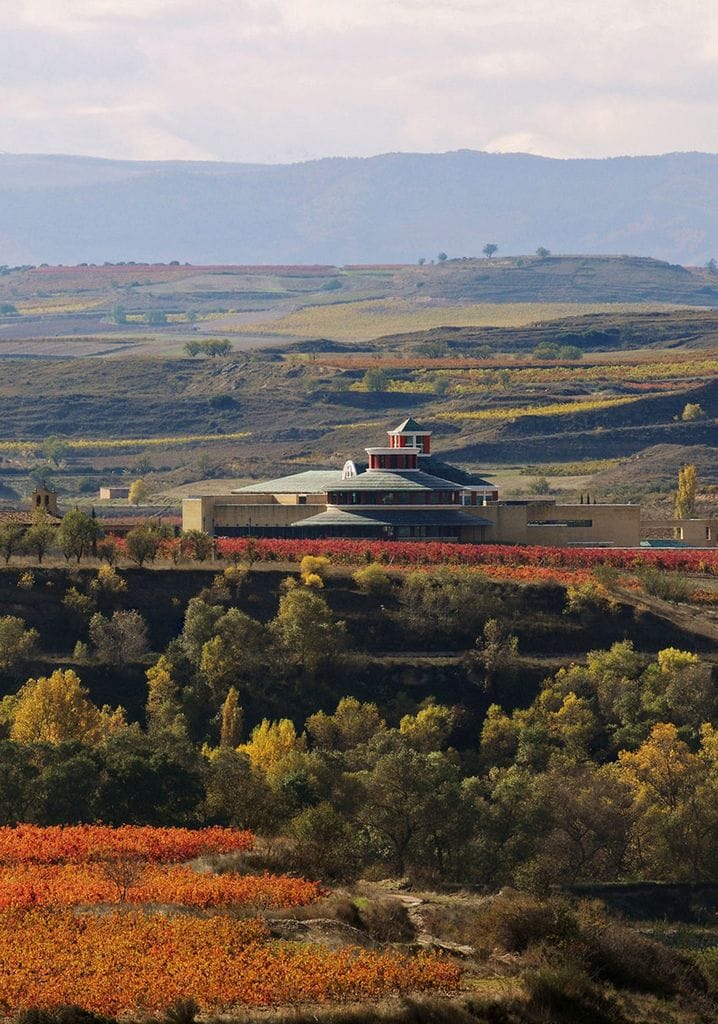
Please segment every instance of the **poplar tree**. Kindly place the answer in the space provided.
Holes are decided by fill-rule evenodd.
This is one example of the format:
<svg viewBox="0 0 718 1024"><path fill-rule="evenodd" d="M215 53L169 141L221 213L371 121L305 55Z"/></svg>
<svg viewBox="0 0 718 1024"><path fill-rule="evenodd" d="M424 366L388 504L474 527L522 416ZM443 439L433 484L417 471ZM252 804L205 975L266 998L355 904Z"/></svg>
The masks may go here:
<svg viewBox="0 0 718 1024"><path fill-rule="evenodd" d="M240 705L237 691L235 687L231 686L228 692L222 708L220 739L220 746L224 748L236 748L240 742L242 725L243 713Z"/></svg>
<svg viewBox="0 0 718 1024"><path fill-rule="evenodd" d="M687 464L679 470L678 479L678 487L675 502L675 519L687 519L694 515L695 507L697 484L696 468L694 464Z"/></svg>

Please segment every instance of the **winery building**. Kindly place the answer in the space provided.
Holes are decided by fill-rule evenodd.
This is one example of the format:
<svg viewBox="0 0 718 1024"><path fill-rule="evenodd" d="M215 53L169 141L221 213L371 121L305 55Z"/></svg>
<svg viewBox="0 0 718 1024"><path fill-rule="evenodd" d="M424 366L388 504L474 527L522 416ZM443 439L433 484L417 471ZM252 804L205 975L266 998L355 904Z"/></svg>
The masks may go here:
<svg viewBox="0 0 718 1024"><path fill-rule="evenodd" d="M512 543L545 545L638 546L640 539L640 509L639 505L595 504L558 504L548 499L524 501L501 501L495 484L434 458L431 451L431 433L410 417L389 432L387 445L366 448L367 462L347 461L342 470L312 470L251 484L226 494L183 499L183 530L195 529L221 537L348 538L450 541L464 543Z"/></svg>

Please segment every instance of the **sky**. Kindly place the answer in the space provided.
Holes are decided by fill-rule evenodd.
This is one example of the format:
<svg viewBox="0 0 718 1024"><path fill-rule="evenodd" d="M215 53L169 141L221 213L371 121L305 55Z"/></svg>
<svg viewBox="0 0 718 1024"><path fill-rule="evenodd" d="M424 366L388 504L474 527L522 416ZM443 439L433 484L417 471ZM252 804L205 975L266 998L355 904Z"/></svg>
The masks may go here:
<svg viewBox="0 0 718 1024"><path fill-rule="evenodd" d="M387 152L439 152L462 149L533 153L553 157L595 157L693 150L718 153L718 2L711 0L99 0L0 0L0 151L11 153L69 153L128 159L189 159L284 163L326 156L366 156Z"/></svg>

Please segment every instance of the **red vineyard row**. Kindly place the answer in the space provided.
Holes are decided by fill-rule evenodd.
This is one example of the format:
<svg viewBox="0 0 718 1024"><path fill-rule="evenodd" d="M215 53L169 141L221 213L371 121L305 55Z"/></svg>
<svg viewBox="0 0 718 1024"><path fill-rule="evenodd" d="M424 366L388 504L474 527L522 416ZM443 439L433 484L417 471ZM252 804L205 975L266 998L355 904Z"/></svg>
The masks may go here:
<svg viewBox="0 0 718 1024"><path fill-rule="evenodd" d="M718 575L718 550L692 549L622 549L497 545L480 545L434 542L373 541L344 539L322 540L300 540L237 538L222 538L217 541L218 554L223 558L245 560L251 557L264 561L298 562L306 555L327 555L335 564L360 565L373 561L390 566L405 567L438 566L444 565L483 568L499 566L587 570L603 565L620 569L635 570L651 566L661 570Z"/></svg>

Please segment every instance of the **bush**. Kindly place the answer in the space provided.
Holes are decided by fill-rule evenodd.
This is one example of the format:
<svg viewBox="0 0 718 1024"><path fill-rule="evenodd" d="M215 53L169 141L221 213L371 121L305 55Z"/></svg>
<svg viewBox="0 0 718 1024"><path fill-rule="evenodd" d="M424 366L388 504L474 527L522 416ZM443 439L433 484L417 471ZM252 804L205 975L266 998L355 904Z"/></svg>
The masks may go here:
<svg viewBox="0 0 718 1024"><path fill-rule="evenodd" d="M305 555L301 560L300 567L300 573L305 584L308 576L317 576L323 580L331 563L329 558L326 556Z"/></svg>
<svg viewBox="0 0 718 1024"><path fill-rule="evenodd" d="M556 898L540 901L526 894L508 890L490 899L478 909L475 922L476 933L471 944L491 950L498 946L508 952L519 953L536 943L545 942L561 942L576 935L577 923L573 911L565 900Z"/></svg>
<svg viewBox="0 0 718 1024"><path fill-rule="evenodd" d="M608 614L616 614L620 607L617 601L611 597L603 584L593 580L589 580L584 583L569 585L566 591L566 597L565 614L596 616L602 616Z"/></svg>
<svg viewBox="0 0 718 1024"><path fill-rule="evenodd" d="M690 422L699 421L706 418L706 415L700 404L694 403L687 403L684 408L681 415L681 420L685 422Z"/></svg>
<svg viewBox="0 0 718 1024"><path fill-rule="evenodd" d="M15 1024L111 1024L112 1019L108 1018L74 1005L57 1006L52 1009L28 1009L18 1014L15 1019Z"/></svg>
<svg viewBox="0 0 718 1024"><path fill-rule="evenodd" d="M613 999L608 999L597 987L581 964L571 961L565 961L559 964L547 964L525 974L523 980L532 1003L543 1013L551 1013L551 1022L557 1019L556 1015L568 1021L580 1021L584 1024L619 1024L626 1019Z"/></svg>
<svg viewBox="0 0 718 1024"><path fill-rule="evenodd" d="M412 942L416 936L416 929L409 916L407 908L399 899L387 898L369 902L360 909L360 917L363 928L375 939L380 942Z"/></svg>
<svg viewBox="0 0 718 1024"><path fill-rule="evenodd" d="M675 603L687 600L690 594L690 586L685 578L674 572L664 572L653 566L647 566L642 569L639 575L640 582L646 592L652 596Z"/></svg>
<svg viewBox="0 0 718 1024"><path fill-rule="evenodd" d="M355 572L352 578L362 593L370 595L380 596L388 594L392 588L391 579L385 570L378 563L372 562L371 563Z"/></svg>
<svg viewBox="0 0 718 1024"><path fill-rule="evenodd" d="M585 906L579 909L580 942L583 960L596 976L617 986L667 996L682 993L700 991L705 988L705 981L699 969L684 955L630 928L609 919L600 911Z"/></svg>

